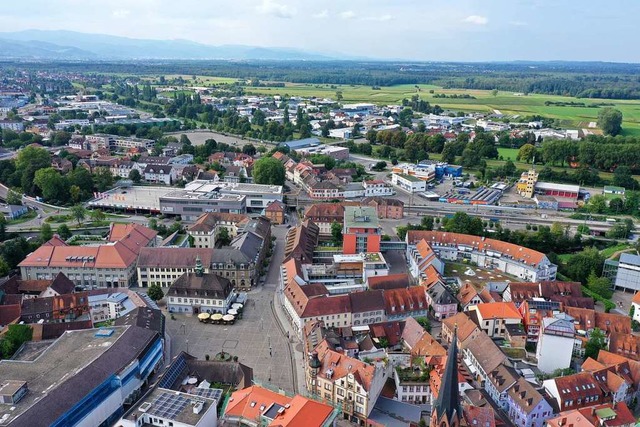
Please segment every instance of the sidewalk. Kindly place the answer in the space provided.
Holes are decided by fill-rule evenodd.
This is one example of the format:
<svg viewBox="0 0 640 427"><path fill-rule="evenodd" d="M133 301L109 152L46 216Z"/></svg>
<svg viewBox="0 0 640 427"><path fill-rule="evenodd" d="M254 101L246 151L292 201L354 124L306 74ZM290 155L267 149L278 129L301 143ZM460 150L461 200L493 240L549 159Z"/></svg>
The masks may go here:
<svg viewBox="0 0 640 427"><path fill-rule="evenodd" d="M285 336L288 332L289 338L289 343L292 359L294 378L295 392L306 396L307 392L305 382L304 362L305 364L303 346L296 336L291 326L280 302L278 290L274 294L272 307L275 314L276 321L285 332Z"/></svg>

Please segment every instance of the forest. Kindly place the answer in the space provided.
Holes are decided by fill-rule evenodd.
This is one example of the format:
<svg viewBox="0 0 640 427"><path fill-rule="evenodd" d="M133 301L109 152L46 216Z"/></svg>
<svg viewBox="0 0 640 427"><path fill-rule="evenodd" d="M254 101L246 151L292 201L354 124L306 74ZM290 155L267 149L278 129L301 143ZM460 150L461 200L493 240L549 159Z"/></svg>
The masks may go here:
<svg viewBox="0 0 640 427"><path fill-rule="evenodd" d="M387 86L403 84L431 84L449 88L479 89L573 96L579 98L640 99L640 64L585 62L540 62L480 63L417 63L338 61L140 61L135 63L127 62L47 62L21 63L1 62L3 69L29 68L34 71L109 74L150 75L183 74L226 77L246 80L280 82L380 86Z"/></svg>

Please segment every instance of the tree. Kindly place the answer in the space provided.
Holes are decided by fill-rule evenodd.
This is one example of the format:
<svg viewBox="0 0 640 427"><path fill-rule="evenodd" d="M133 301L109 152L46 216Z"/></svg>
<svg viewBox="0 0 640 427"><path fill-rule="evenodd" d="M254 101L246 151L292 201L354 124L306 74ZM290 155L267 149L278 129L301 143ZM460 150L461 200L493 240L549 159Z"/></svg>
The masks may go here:
<svg viewBox="0 0 640 427"><path fill-rule="evenodd" d="M308 160L315 165L324 165L325 169L330 170L334 168L336 162L334 158L328 155L324 154L314 154L309 156Z"/></svg>
<svg viewBox="0 0 640 427"><path fill-rule="evenodd" d="M378 161L371 169L378 172L383 171L384 171L387 166L387 163L384 161Z"/></svg>
<svg viewBox="0 0 640 427"><path fill-rule="evenodd" d="M51 227L49 223L45 222L41 225L40 235L40 239L42 243L49 241L53 236L53 232Z"/></svg>
<svg viewBox="0 0 640 427"><path fill-rule="evenodd" d="M579 281L586 285L587 279L592 271L598 277L602 272L604 257L602 256L597 248L592 247L590 248L586 248L581 252L571 256L566 265L565 271L565 275L574 280Z"/></svg>
<svg viewBox="0 0 640 427"><path fill-rule="evenodd" d="M519 150L519 151L517 155L516 160L528 163L532 161L536 154L536 149L534 145L530 144L524 144Z"/></svg>
<svg viewBox="0 0 640 427"><path fill-rule="evenodd" d="M216 243L220 245L221 246L226 246L231 242L231 238L229 232L229 230L225 227L220 227L219 231L216 237Z"/></svg>
<svg viewBox="0 0 640 427"><path fill-rule="evenodd" d="M9 190L7 194L6 202L10 205L22 205L22 199L21 195L11 190Z"/></svg>
<svg viewBox="0 0 640 427"><path fill-rule="evenodd" d="M474 217L470 216L464 212L456 212L452 218L448 219L444 227L446 232L450 232L475 235L481 235L484 229L482 220L478 217Z"/></svg>
<svg viewBox="0 0 640 427"><path fill-rule="evenodd" d="M30 195L33 195L35 191L35 185L34 180L36 171L46 168L51 167L51 157L48 151L42 148L27 146L18 153L15 163L16 170L21 172L20 184L23 192Z"/></svg>
<svg viewBox="0 0 640 427"><path fill-rule="evenodd" d="M160 300L164 297L164 293L161 287L157 284L152 284L149 288L147 292L147 294L152 300L156 302Z"/></svg>
<svg viewBox="0 0 640 427"><path fill-rule="evenodd" d="M81 225L83 221L86 217L86 210L84 206L80 204L78 204L71 207L71 213L73 217L78 223L78 225Z"/></svg>
<svg viewBox="0 0 640 427"><path fill-rule="evenodd" d="M255 162L253 172L254 182L258 184L275 185L284 185L285 177L285 169L281 162L272 157L263 157Z"/></svg>
<svg viewBox="0 0 640 427"><path fill-rule="evenodd" d="M242 152L250 156L254 156L255 155L257 151L255 146L252 144L245 144L242 149Z"/></svg>
<svg viewBox="0 0 640 427"><path fill-rule="evenodd" d="M66 202L68 195L68 182L66 178L59 174L61 173L50 167L48 168L40 169L35 173L34 184L42 191L42 195L45 200Z"/></svg>
<svg viewBox="0 0 640 427"><path fill-rule="evenodd" d="M499 89L493 89L491 92L492 96L496 97L497 96L499 91L497 90Z"/></svg>
<svg viewBox="0 0 640 427"><path fill-rule="evenodd" d="M94 173L94 181L96 188L99 192L103 192L112 187L113 183L113 176L109 168L105 167L97 167Z"/></svg>
<svg viewBox="0 0 640 427"><path fill-rule="evenodd" d="M592 271L587 279L587 287L594 292L603 297L607 299L611 298L613 293L611 289L611 283L609 279L605 277L599 277Z"/></svg>
<svg viewBox="0 0 640 427"><path fill-rule="evenodd" d="M73 202L76 203L80 201L82 192L80 188L76 185L72 185L69 189L69 195L70 195Z"/></svg>
<svg viewBox="0 0 640 427"><path fill-rule="evenodd" d="M129 173L129 174L128 178L134 182L135 183L139 183L141 180L141 175L138 169L132 169Z"/></svg>
<svg viewBox="0 0 640 427"><path fill-rule="evenodd" d="M33 330L29 325L20 324L8 325L8 329L1 343L2 357L6 359L11 357L20 346L26 342L32 340Z"/></svg>
<svg viewBox="0 0 640 427"><path fill-rule="evenodd" d="M603 213L607 210L607 206L606 199L604 195L597 194L591 197L587 206L587 209L592 213Z"/></svg>
<svg viewBox="0 0 640 427"><path fill-rule="evenodd" d="M606 348L606 344L605 335L599 328L595 328L591 333L587 342L585 346L585 359L590 358L597 359L599 351Z"/></svg>
<svg viewBox="0 0 640 427"><path fill-rule="evenodd" d="M331 224L331 231L332 241L335 246L342 246L343 237L342 232L342 225L335 221Z"/></svg>
<svg viewBox="0 0 640 427"><path fill-rule="evenodd" d="M629 190L636 190L640 187L638 181L633 178L631 170L627 165L621 165L616 168L613 174L613 185L623 187Z"/></svg>
<svg viewBox="0 0 640 427"><path fill-rule="evenodd" d="M192 145L191 141L190 140L186 134L181 134L180 139L179 141L181 145L188 145L188 146Z"/></svg>
<svg viewBox="0 0 640 427"><path fill-rule="evenodd" d="M92 209L89 214L92 221L97 222L103 221L107 218L105 214L102 210L98 209Z"/></svg>
<svg viewBox="0 0 640 427"><path fill-rule="evenodd" d="M61 239L65 240L69 239L72 235L72 234L69 228L66 224L61 224L57 229L57 233Z"/></svg>
<svg viewBox="0 0 640 427"><path fill-rule="evenodd" d="M607 135L614 136L618 135L622 130L621 126L623 117L622 112L618 110L613 108L607 107L609 108L604 108L599 111L597 123L599 128Z"/></svg>

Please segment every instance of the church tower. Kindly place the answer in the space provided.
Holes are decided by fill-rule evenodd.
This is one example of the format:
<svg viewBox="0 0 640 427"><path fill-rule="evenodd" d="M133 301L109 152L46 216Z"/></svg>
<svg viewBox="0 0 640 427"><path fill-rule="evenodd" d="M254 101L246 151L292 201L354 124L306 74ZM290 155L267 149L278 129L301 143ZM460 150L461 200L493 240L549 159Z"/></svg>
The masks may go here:
<svg viewBox="0 0 640 427"><path fill-rule="evenodd" d="M430 427L460 427L461 423L463 419L461 410L458 385L457 352L457 326L456 324L453 336L449 349L445 368L442 379L438 397L432 409Z"/></svg>

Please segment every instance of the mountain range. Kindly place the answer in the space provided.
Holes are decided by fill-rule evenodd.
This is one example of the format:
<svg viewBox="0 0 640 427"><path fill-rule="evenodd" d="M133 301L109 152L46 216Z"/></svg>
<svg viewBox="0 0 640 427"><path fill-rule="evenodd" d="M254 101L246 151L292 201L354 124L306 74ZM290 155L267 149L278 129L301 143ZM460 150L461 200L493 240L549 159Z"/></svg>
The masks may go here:
<svg viewBox="0 0 640 427"><path fill-rule="evenodd" d="M58 30L25 30L16 32L0 32L0 58L5 59L83 60L129 60L168 59L177 60L181 59L204 60L315 60L354 59L341 55L324 54L291 48L263 47L240 45L225 45L215 46L181 39L165 40L138 39L101 34L95 34Z"/></svg>

